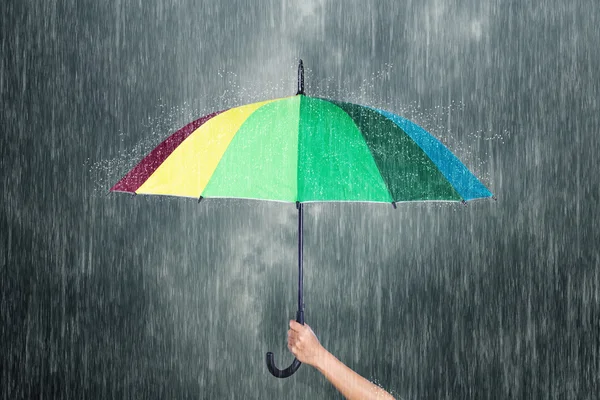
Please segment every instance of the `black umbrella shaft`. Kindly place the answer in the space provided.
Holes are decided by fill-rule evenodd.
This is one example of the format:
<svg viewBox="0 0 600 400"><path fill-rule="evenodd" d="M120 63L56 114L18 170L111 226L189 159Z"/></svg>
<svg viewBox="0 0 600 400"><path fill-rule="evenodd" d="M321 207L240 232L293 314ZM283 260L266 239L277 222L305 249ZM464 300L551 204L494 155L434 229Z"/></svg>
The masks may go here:
<svg viewBox="0 0 600 400"><path fill-rule="evenodd" d="M298 292L298 309L296 317L296 321L301 324L304 324L303 301L303 278L302 255L303 243L302 239L303 225L302 203L296 201L296 205L299 212L298 227L298 262L299 269ZM267 368L272 375L279 378L286 378L294 374L302 363L295 357L293 363L288 368L281 370L275 366L274 356L272 352L267 352L266 359Z"/></svg>
<svg viewBox="0 0 600 400"><path fill-rule="evenodd" d="M298 208L299 213L298 228L298 266L299 270L298 291L298 313L303 315L303 310L304 306L303 301L303 246L303 206L300 202Z"/></svg>

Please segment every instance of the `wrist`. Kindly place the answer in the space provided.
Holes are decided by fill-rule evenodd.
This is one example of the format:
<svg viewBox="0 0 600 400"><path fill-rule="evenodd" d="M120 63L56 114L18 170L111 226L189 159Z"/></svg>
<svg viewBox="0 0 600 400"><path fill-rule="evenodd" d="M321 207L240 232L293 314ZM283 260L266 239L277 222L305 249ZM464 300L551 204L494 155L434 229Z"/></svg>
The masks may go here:
<svg viewBox="0 0 600 400"><path fill-rule="evenodd" d="M321 372L325 369L327 362L328 364L328 358L332 355L322 346L321 346L318 353L316 358L315 361L312 366Z"/></svg>

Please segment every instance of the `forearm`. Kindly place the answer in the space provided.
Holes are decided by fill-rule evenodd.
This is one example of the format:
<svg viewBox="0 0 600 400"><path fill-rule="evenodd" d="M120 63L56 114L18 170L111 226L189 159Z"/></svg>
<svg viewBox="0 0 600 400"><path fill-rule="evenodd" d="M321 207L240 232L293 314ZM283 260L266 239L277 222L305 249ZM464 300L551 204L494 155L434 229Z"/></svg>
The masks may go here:
<svg viewBox="0 0 600 400"><path fill-rule="evenodd" d="M362 400L377 399L394 399L388 392L364 378L345 365L325 349L323 349L323 353L319 359L315 366L336 388L339 391L349 400L353 400L358 399Z"/></svg>

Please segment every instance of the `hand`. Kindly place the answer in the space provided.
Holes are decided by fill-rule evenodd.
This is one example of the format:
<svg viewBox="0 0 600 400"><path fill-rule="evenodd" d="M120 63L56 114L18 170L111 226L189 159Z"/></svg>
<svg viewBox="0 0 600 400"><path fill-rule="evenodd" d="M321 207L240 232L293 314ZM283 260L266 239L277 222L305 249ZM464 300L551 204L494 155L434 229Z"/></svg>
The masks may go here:
<svg viewBox="0 0 600 400"><path fill-rule="evenodd" d="M300 362L305 363L313 367L322 355L325 349L321 345L316 336L308 324L303 325L293 320L290 320L290 330L288 330L288 348Z"/></svg>

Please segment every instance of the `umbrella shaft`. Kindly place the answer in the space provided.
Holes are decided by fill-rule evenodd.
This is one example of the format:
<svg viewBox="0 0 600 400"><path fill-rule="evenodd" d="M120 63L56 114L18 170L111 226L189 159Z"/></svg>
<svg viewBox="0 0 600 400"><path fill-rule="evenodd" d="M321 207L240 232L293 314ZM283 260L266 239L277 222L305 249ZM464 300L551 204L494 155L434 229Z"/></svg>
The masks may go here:
<svg viewBox="0 0 600 400"><path fill-rule="evenodd" d="M298 226L298 269L299 273L298 282L298 313L302 313L304 308L303 299L303 262L302 264L303 256L302 258L303 250L303 207L302 203L299 203L298 208L298 215L299 219Z"/></svg>

